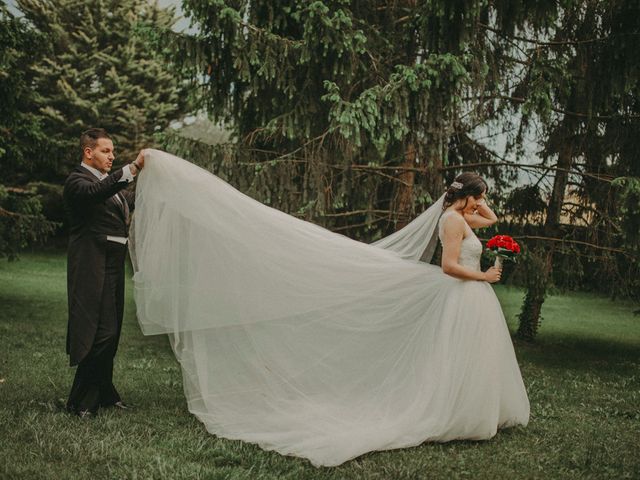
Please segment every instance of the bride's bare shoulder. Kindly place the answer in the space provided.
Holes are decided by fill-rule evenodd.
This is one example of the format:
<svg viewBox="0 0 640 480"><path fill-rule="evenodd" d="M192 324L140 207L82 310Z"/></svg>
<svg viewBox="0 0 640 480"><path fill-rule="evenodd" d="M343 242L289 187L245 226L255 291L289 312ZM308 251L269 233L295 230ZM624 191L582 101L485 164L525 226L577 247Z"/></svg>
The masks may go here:
<svg viewBox="0 0 640 480"><path fill-rule="evenodd" d="M451 233L455 234L460 233L464 233L465 229L465 225L466 221L462 216L456 212L449 210L443 212L441 219L441 227L445 233Z"/></svg>

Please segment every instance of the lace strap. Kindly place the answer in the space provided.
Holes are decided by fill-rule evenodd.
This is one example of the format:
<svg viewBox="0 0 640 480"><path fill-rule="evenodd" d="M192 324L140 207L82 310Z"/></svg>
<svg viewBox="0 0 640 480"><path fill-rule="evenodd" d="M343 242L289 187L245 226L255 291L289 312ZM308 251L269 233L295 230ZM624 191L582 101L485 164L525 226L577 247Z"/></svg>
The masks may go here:
<svg viewBox="0 0 640 480"><path fill-rule="evenodd" d="M439 234L441 234L443 228L445 215L450 214L457 213L452 210L448 210L443 212L440 217L439 222L438 228ZM463 237L463 240L467 238L472 235L475 235L473 231L465 219L465 230L467 234Z"/></svg>

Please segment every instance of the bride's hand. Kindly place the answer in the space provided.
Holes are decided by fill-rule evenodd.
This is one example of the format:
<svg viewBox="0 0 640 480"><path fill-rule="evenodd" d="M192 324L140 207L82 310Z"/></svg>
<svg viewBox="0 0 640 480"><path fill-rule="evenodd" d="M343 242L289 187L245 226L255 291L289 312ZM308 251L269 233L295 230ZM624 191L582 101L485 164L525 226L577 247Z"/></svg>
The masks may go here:
<svg viewBox="0 0 640 480"><path fill-rule="evenodd" d="M502 268L498 268L494 266L493 266L484 272L485 280L486 281L490 283L495 283L499 281L501 277Z"/></svg>

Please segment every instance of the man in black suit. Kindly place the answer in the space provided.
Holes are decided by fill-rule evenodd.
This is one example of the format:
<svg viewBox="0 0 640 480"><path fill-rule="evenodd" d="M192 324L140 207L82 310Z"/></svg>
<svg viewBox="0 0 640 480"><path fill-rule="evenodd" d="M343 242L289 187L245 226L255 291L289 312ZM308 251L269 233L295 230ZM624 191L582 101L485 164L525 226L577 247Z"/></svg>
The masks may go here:
<svg viewBox="0 0 640 480"><path fill-rule="evenodd" d="M67 349L71 366L78 365L66 409L82 417L94 415L100 407L126 408L112 382L113 362L120 336L124 306L124 263L126 255L130 214L134 207L134 195L124 189L144 167L144 149L135 161L109 174L115 157L113 143L105 130L94 128L83 133L80 138L82 161L66 179L63 196L70 227L67 276L69 318L67 334Z"/></svg>

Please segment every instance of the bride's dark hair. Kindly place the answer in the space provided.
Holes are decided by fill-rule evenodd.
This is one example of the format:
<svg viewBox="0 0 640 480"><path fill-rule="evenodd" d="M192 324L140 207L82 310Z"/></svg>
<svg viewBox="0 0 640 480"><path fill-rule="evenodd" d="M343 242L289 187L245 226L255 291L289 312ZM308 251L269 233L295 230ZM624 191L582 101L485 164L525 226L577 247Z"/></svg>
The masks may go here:
<svg viewBox="0 0 640 480"><path fill-rule="evenodd" d="M484 179L481 176L471 172L464 172L458 175L446 191L443 206L443 210L449 207L456 201L471 196L478 197L488 190L488 186ZM465 208L467 200L465 200Z"/></svg>

